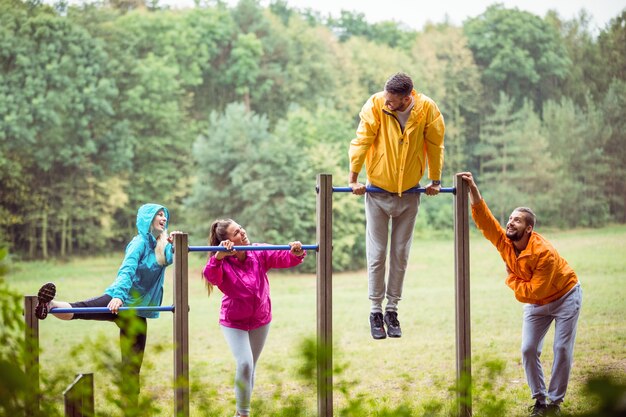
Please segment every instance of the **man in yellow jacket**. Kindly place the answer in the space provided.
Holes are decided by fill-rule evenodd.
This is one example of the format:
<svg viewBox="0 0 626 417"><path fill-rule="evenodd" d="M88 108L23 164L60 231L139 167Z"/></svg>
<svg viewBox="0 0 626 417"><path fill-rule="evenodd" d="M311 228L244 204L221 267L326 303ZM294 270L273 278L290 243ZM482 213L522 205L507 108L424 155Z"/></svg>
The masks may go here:
<svg viewBox="0 0 626 417"><path fill-rule="evenodd" d="M358 181L359 173L365 163L368 183L385 191L367 193L365 200L366 226L366 250L368 269L371 332L373 339L402 336L397 311L397 305L401 298L403 283L420 199L417 193L402 193L409 189L418 186L428 164L429 170L428 176L432 181L425 189L426 195L437 195L440 190L444 145L444 124L443 117L434 101L428 97L415 91L410 76L399 72L387 80L384 91L375 94L369 98L362 108L356 138L352 140L349 148L350 170L348 181L353 193L357 195L364 195L367 187ZM390 243L389 282L385 284L385 268L388 239ZM387 300L384 318L382 304L386 294ZM391 218L391 234L389 239L389 222Z"/></svg>
<svg viewBox="0 0 626 417"><path fill-rule="evenodd" d="M507 272L506 284L514 291L516 299L525 304L522 334L522 357L526 375L535 403L531 408L531 416L560 415L560 406L565 396L573 358L573 352L577 326L582 300L582 291L575 272L548 241L534 230L536 217L530 208L520 207L515 209L510 216L506 228L502 228L485 203L471 173L465 172L460 174L469 187L472 215L477 226L488 240L496 247L505 263ZM555 322L554 355L550 384L547 392L540 357L544 338L553 320Z"/></svg>

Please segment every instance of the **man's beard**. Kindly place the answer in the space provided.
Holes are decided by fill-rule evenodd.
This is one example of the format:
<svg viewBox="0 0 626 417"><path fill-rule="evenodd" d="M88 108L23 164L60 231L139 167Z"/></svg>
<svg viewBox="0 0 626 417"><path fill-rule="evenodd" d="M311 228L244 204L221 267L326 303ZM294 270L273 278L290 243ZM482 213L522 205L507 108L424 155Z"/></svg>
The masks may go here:
<svg viewBox="0 0 626 417"><path fill-rule="evenodd" d="M521 240L524 235L523 231L520 231L516 230L513 232L506 232L506 236L513 242L517 242L517 241Z"/></svg>

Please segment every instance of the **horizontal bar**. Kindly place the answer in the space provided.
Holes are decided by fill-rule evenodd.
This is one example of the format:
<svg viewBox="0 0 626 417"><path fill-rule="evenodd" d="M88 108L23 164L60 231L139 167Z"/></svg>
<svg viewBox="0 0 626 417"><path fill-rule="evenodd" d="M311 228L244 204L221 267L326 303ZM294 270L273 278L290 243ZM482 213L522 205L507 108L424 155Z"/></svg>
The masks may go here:
<svg viewBox="0 0 626 417"><path fill-rule="evenodd" d="M405 193L410 193L408 194L417 193L425 193L425 187L414 187L402 192ZM388 191L378 187L372 186L366 186L366 192L385 192L389 193ZM332 192L352 192L352 187L332 187ZM441 188L439 192L442 193L448 193L455 194L457 190L453 187L448 188ZM392 194L397 194L396 192Z"/></svg>
<svg viewBox="0 0 626 417"><path fill-rule="evenodd" d="M52 314L69 313L89 314L106 313L111 313L108 307L79 307L75 308L53 308L48 311ZM126 307L120 307L118 311L157 311L174 312L175 308L172 304L172 306L148 306Z"/></svg>
<svg viewBox="0 0 626 417"><path fill-rule="evenodd" d="M246 245L244 246L234 246L232 250L243 251L249 251L272 250L289 250L292 248L288 245ZM224 246L189 246L189 252L197 252L220 251L228 251ZM318 250L318 245L302 245L302 249L307 250Z"/></svg>

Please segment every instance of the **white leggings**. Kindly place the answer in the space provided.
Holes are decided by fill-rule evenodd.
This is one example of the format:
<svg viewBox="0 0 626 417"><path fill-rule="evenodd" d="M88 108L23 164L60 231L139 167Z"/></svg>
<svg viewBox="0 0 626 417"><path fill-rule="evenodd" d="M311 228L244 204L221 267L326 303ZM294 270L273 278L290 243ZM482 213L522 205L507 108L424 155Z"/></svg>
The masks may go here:
<svg viewBox="0 0 626 417"><path fill-rule="evenodd" d="M248 331L226 327L222 325L220 327L235 359L236 363L235 386L236 407L239 414L250 415L250 405L251 395L254 384L254 379L256 364L259 357L263 349L269 330L270 325L268 324L259 328Z"/></svg>

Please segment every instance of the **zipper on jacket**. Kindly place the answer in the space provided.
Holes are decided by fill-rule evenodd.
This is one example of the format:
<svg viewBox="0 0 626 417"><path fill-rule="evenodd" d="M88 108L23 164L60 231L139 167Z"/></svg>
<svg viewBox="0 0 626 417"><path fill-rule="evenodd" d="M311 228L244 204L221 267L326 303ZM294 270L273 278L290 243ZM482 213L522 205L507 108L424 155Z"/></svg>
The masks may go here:
<svg viewBox="0 0 626 417"><path fill-rule="evenodd" d="M398 118L395 114L389 112L384 109L383 108L383 112L388 115L394 118L397 122L400 128L402 134L404 134L404 129L403 129L401 124Z"/></svg>

